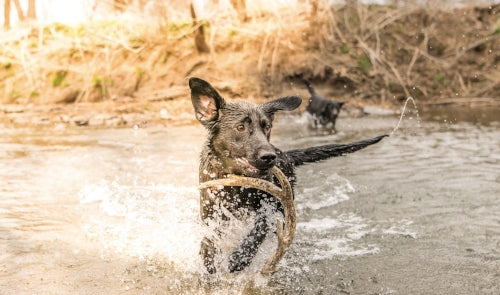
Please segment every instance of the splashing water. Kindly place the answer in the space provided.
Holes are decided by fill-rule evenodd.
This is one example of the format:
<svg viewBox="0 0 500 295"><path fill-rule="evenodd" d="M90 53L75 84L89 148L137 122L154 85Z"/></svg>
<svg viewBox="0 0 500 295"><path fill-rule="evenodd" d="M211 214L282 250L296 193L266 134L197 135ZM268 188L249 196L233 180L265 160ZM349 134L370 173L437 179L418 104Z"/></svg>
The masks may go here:
<svg viewBox="0 0 500 295"><path fill-rule="evenodd" d="M89 210L90 214L83 216L84 223L82 227L88 240L99 242L102 248L100 257L107 259L117 255L128 257L137 257L139 261L146 261L153 272L166 267L182 276L180 284L189 285L205 275L203 266L199 258L200 242L202 238L218 226L214 224L204 225L199 219L198 191L196 187L186 187L175 185L157 185L148 183L142 178L131 180L127 177L110 181L101 180L97 183L86 186L78 194L81 205L94 208ZM224 284L218 286L223 294L240 294L241 288L247 288L249 284L258 287L266 286L268 279L260 275L260 271L269 256L276 248L276 237L272 233L261 246L259 253L248 268L236 274L231 274L226 271L228 264L228 257L237 244L250 229L253 224L253 217L243 220L232 218L227 230L223 234L224 238L215 241L221 252L217 257L219 270L213 280ZM175 288L180 291L192 290L183 285Z"/></svg>
<svg viewBox="0 0 500 295"><path fill-rule="evenodd" d="M392 135L399 129L403 119L406 115L406 110L408 102L411 101L414 107L414 113L416 114L417 120L417 125L420 129L421 125L421 121L417 106L415 101L413 97L408 97L406 100L402 110L401 115L398 122L396 126L390 133L390 135ZM412 117L409 118L412 119Z"/></svg>
<svg viewBox="0 0 500 295"><path fill-rule="evenodd" d="M197 254L201 237L201 226L198 222L198 203L192 196L197 194L196 188L181 187L169 185L148 185L138 184L128 185L118 179L111 182L103 181L83 188L79 193L80 202L86 206L99 207L93 211L91 216L84 217L85 222L83 227L89 239L100 241L103 245L102 256L109 254L119 254L146 259L153 259L170 263L186 272L196 272L198 268Z"/></svg>

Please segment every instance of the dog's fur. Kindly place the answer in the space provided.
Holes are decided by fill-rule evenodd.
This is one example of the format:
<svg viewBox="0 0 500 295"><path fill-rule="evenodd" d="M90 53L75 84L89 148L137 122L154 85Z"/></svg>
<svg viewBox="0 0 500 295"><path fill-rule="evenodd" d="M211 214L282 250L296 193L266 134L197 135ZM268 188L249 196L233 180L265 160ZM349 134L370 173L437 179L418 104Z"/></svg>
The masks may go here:
<svg viewBox="0 0 500 295"><path fill-rule="evenodd" d="M349 144L334 144L283 152L269 142L274 113L279 110L294 110L302 103L299 97L289 96L270 101L260 105L244 101L226 102L209 83L201 79L193 77L188 80L191 91L191 97L196 117L209 131L208 139L202 150L199 172L199 182L222 178L229 174L233 174L264 179L279 184L269 169L276 165L288 178L293 188L295 181L294 168L305 163L313 162L354 152L379 141L386 135L376 137L372 139ZM229 257L229 272L240 271L248 266L270 229L268 217L263 208L264 203L278 211L282 211L281 204L272 196L268 196L263 192L251 187L224 187L200 191L201 219L207 223L211 221L219 222L232 217L240 218L252 212L256 215L253 228ZM217 251L213 242L209 237L205 237L202 242L200 251L205 267L209 273L216 273L214 258Z"/></svg>
<svg viewBox="0 0 500 295"><path fill-rule="evenodd" d="M301 79L306 85L311 96L308 104L306 110L313 118L315 128L319 125L323 127L328 127L335 131L336 130L335 126L337 118L341 108L344 104L344 102L339 102L330 100L320 94L315 92L315 90L309 80L302 78Z"/></svg>

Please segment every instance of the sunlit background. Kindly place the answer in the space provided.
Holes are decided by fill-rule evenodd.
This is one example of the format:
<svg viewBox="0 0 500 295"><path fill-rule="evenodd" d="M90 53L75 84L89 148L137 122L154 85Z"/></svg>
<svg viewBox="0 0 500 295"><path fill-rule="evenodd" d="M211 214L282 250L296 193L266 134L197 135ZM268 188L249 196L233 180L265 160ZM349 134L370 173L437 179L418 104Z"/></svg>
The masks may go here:
<svg viewBox="0 0 500 295"><path fill-rule="evenodd" d="M139 18L145 15L156 18L164 18L174 21L189 19L189 3L193 3L201 18L209 18L232 9L230 0L195 0L191 1L175 0L164 1L160 0L75 0L68 1L62 0L35 0L37 22L44 24L58 22L69 24L76 24L90 20L108 19L117 17L126 18ZM457 6L471 4L477 5L499 3L499 0L440 0L436 1L428 0L363 0L359 3L403 5L414 5L418 4L431 5L444 5ZM256 0L254 1L247 1L246 6L249 14L267 10L274 10L282 6L288 6L303 2L314 2L309 0L280 0L272 1ZM11 1L11 26L19 25L19 19L15 3ZM25 13L28 8L28 0L17 0ZM0 19L3 24L4 16L4 4L0 8ZM341 0L326 0L330 3L341 3L346 2Z"/></svg>

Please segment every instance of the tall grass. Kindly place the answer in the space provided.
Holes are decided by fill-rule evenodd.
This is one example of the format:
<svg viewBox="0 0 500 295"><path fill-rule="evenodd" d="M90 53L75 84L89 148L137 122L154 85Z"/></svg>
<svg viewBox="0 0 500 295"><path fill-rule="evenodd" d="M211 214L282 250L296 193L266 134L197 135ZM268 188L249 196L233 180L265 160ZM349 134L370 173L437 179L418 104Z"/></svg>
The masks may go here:
<svg viewBox="0 0 500 295"><path fill-rule="evenodd" d="M173 0L166 10L159 7L139 10L133 7L118 14L111 10L111 1L106 0L96 15L82 23L71 25L60 23L31 23L9 31L0 31L0 102L6 103L95 101L127 98L148 100L167 99L185 95L185 76L198 75L215 82L225 91L235 95L243 93L267 96L280 91L284 81L301 75L334 83L343 83L345 89L356 88L378 98L386 87L395 96L423 95L428 97L435 88L444 93L443 87L436 88L432 77L441 73L447 77L446 84L468 94L481 93L472 86L479 85L491 93L499 79L498 73L482 73L474 80L457 71L457 60L473 50L497 41L497 20L487 29L478 29L472 37L460 38L460 32L443 33L434 24L444 14L448 14L451 20L457 16L445 10L428 10L416 5L380 7L355 3L351 5L331 5L329 0L311 1L247 1L248 20L243 23L236 12L223 0L217 5L195 7L210 50L208 54L198 53L194 45L194 31L187 2ZM460 24L460 20L453 20L450 25ZM67 99L75 94L76 99Z"/></svg>

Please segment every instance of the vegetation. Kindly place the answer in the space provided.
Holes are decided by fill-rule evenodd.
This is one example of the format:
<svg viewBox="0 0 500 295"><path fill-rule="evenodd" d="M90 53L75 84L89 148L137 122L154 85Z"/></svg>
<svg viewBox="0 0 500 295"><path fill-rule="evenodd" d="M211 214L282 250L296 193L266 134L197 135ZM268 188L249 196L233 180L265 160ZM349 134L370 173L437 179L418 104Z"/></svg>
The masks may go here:
<svg viewBox="0 0 500 295"><path fill-rule="evenodd" d="M30 24L18 29L0 31L0 103L76 103L128 98L149 102L187 96L185 77L197 75L214 82L232 96L243 95L249 98L262 98L290 91L291 84L298 76L305 76L317 84L334 85L329 92L343 100L371 100L397 104L410 95L425 101L453 97L500 96L500 63L499 5L450 9L435 7L408 6L400 7L374 5L366 6L350 0L350 5L329 5L324 2L299 2L293 5L258 7L248 4L244 16L228 9L207 20L202 13L197 13L198 21L193 24L189 9L182 0L177 6L168 7L168 17L152 17L145 11L134 18L121 18L120 13L111 14L108 20L95 20L72 26L60 23L45 25ZM206 54L195 48L195 33L202 31L208 48ZM66 98L70 91L72 99ZM172 14L181 15L175 19Z"/></svg>

